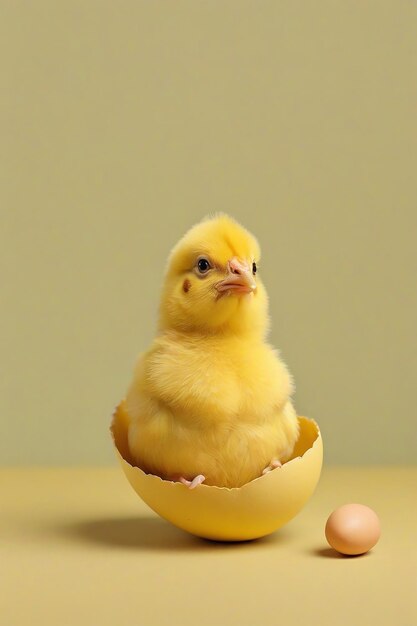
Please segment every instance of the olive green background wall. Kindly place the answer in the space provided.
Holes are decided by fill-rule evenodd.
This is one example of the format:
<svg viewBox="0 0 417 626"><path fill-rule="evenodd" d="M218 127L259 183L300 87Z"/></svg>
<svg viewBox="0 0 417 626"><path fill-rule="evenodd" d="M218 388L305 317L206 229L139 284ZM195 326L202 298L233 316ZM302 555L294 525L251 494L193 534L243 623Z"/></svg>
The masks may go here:
<svg viewBox="0 0 417 626"><path fill-rule="evenodd" d="M164 264L169 250L186 229L210 211L228 211L257 235L263 248L262 274L271 298L272 342L280 348L297 382L297 411L316 418L322 428L327 463L409 463L416 459L416 340L417 4L406 1L233 1L8 1L0 2L1 124L1 408L0 462L4 464L102 464L114 462L108 431L111 410L125 392L137 353L151 342Z"/></svg>

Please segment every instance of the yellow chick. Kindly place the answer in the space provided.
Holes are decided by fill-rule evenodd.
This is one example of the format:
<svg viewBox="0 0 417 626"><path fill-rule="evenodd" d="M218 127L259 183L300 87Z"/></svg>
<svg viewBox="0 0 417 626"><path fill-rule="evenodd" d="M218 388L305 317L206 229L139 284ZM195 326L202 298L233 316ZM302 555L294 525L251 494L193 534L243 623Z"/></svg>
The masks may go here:
<svg viewBox="0 0 417 626"><path fill-rule="evenodd" d="M293 388L289 372L277 353L265 340L269 322L267 294L258 273L260 250L257 240L243 227L227 215L221 214L203 221L191 228L173 249L169 258L161 300L158 333L149 349L139 357L132 382L126 396L126 408L129 418L128 442L133 461L145 471L169 480L180 481L192 489L201 483L223 487L239 487L264 473L280 466L291 454L298 436L298 422L290 398Z"/></svg>

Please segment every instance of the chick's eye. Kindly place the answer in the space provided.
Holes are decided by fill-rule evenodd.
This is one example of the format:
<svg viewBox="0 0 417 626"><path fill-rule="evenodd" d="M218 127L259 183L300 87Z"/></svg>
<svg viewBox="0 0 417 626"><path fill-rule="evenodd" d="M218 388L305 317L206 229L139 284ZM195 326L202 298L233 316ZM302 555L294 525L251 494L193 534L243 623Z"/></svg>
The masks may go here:
<svg viewBox="0 0 417 626"><path fill-rule="evenodd" d="M252 267L252 271L254 275L255 275L257 271L257 267L256 262L253 262Z"/></svg>
<svg viewBox="0 0 417 626"><path fill-rule="evenodd" d="M211 267L209 262L207 259L203 258L201 258L200 260L199 258L197 265L199 272L203 274L207 272L210 268Z"/></svg>

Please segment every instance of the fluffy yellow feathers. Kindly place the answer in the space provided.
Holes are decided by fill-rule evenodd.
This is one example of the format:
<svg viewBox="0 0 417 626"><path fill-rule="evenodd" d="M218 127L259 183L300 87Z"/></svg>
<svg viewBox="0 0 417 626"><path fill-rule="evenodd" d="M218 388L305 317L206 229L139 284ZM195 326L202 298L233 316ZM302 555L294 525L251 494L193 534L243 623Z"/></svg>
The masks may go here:
<svg viewBox="0 0 417 626"><path fill-rule="evenodd" d="M256 278L252 271L252 264L259 262L260 252L257 240L232 219L225 215L221 215L215 218L203 221L190 229L174 248L170 254L160 310L161 329L169 328L187 332L199 330L203 333L229 331L240 332L245 330L265 332L268 320L267 313L267 297L261 281L257 280L256 298L220 297L215 285L225 277L229 261L234 258L244 260L249 264L250 278L255 282ZM197 262L206 260L210 267L206 272L199 270ZM220 293L231 296L232 290ZM189 281L184 285L185 280Z"/></svg>
<svg viewBox="0 0 417 626"><path fill-rule="evenodd" d="M130 417L129 446L134 462L146 471L170 480L179 480L191 488L204 481L209 485L238 487L260 475L265 468L275 467L290 456L298 435L298 423L290 399L292 384L288 371L276 352L264 341L268 326L268 304L267 295L257 270L260 252L256 238L225 214L201 222L188 231L170 253L161 301L158 334L149 349L139 357L134 376L126 397L127 410Z"/></svg>

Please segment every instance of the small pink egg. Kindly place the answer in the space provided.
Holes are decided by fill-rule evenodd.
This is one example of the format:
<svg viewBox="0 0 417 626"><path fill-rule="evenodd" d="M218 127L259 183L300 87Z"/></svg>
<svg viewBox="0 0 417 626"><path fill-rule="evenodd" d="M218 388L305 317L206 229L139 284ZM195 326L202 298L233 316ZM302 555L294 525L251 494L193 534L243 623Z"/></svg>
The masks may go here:
<svg viewBox="0 0 417 626"><path fill-rule="evenodd" d="M364 505L358 504L346 504L338 508L331 514L326 523L325 532L326 538L331 547L342 554L349 555L357 555L365 553L375 546L379 539L381 531L379 519L375 512L370 508Z"/></svg>

